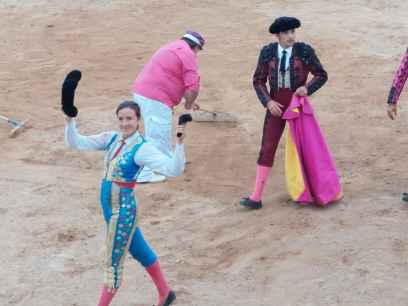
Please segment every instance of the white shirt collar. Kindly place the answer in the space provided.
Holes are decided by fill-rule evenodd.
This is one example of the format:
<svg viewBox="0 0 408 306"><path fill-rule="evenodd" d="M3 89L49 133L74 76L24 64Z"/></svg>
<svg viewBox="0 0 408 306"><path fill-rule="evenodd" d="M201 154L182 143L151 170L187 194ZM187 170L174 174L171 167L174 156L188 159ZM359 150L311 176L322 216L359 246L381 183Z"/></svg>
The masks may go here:
<svg viewBox="0 0 408 306"><path fill-rule="evenodd" d="M293 47L294 46L288 47L290 48L285 49L278 43L278 55L280 59L282 56L283 49L284 50L287 52L286 54L288 60L291 56L292 51Z"/></svg>

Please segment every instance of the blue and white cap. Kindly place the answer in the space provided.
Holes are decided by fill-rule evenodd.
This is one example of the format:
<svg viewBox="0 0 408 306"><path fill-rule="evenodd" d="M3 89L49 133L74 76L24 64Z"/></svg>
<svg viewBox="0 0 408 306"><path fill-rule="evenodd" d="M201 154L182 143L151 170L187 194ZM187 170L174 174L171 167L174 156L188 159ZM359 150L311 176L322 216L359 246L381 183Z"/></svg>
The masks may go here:
<svg viewBox="0 0 408 306"><path fill-rule="evenodd" d="M187 31L183 36L183 37L188 39L192 41L198 45L199 45L201 49L202 49L205 43L205 39L202 36L202 35L197 32L191 31Z"/></svg>

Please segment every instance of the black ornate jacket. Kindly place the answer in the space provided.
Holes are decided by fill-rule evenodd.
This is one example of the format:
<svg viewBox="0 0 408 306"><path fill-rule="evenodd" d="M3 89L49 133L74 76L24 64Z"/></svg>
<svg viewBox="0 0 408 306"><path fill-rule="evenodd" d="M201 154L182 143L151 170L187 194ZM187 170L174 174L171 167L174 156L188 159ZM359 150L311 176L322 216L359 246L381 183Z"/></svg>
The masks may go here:
<svg viewBox="0 0 408 306"><path fill-rule="evenodd" d="M311 46L297 41L293 46L289 69L290 69L290 89L295 92L298 87L306 86L309 96L322 87L328 78L327 73L323 67ZM264 106L270 101L273 94L278 91L278 78L279 68L278 43L272 43L263 47L260 54L257 67L253 76L253 85L259 99ZM307 80L309 72L314 76L308 83ZM270 92L269 93L266 84L269 81Z"/></svg>

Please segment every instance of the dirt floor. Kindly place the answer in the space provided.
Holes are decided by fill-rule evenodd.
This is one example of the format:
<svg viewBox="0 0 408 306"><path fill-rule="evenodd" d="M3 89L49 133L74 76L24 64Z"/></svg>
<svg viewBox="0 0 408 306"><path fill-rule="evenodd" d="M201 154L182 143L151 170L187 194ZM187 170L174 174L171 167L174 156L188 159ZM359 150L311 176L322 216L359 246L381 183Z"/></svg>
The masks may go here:
<svg viewBox="0 0 408 306"><path fill-rule="evenodd" d="M364 0L327 1L189 0L79 0L75 1L25 0L0 0L0 114L20 119L29 119L31 128L13 139L8 139L9 127L0 122L0 250L0 305L77 306L96 304L102 280L104 225L98 201L98 188L102 164L102 154L71 151L63 143L64 119L59 109L61 81L70 69L79 68L84 73L77 92L79 129L85 134L115 128L113 109L121 100L130 98L131 83L151 54L162 44L178 38L187 28L201 32L209 42L199 57L202 85L199 102L203 108L231 112L239 118L239 124L190 124L186 141L188 165L185 175L162 184L139 186L137 194L141 209L140 223L143 231L160 256L161 263L177 295L176 305L223 306L325 306L408 305L407 222L408 206L400 201L400 193L408 189L408 132L407 121L408 90L402 96L398 121L391 122L385 115L385 103L391 81L408 41L408 1ZM282 145L265 194L263 210L247 212L238 206L239 197L249 194L252 188L264 114L252 88L251 79L260 48L274 39L266 32L271 21L279 15L295 15L304 22L297 39L312 44L329 73L329 82L311 99L336 161L344 186L345 200L326 209L298 207L289 200L284 182ZM112 305L137 306L155 304L156 292L146 273L130 258L126 263L124 284Z"/></svg>

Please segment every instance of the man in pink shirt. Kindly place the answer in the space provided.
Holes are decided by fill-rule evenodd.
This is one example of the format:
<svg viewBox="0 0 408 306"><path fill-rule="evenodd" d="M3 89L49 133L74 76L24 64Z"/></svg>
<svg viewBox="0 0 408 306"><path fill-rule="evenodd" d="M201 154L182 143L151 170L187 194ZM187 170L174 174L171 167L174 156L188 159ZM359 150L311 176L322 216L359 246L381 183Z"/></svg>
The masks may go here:
<svg viewBox="0 0 408 306"><path fill-rule="evenodd" d="M200 78L198 70L197 53L203 48L205 41L203 37L197 32L187 31L181 39L170 43L157 50L139 74L133 84L133 100L140 106L144 125L145 138L165 154L171 155L172 149L172 109L180 103L183 97L185 100L185 108L188 110L200 108L195 102L199 92L200 82ZM150 169L144 168L138 178L138 183L159 182L164 181L165 177L161 175L153 173Z"/></svg>

